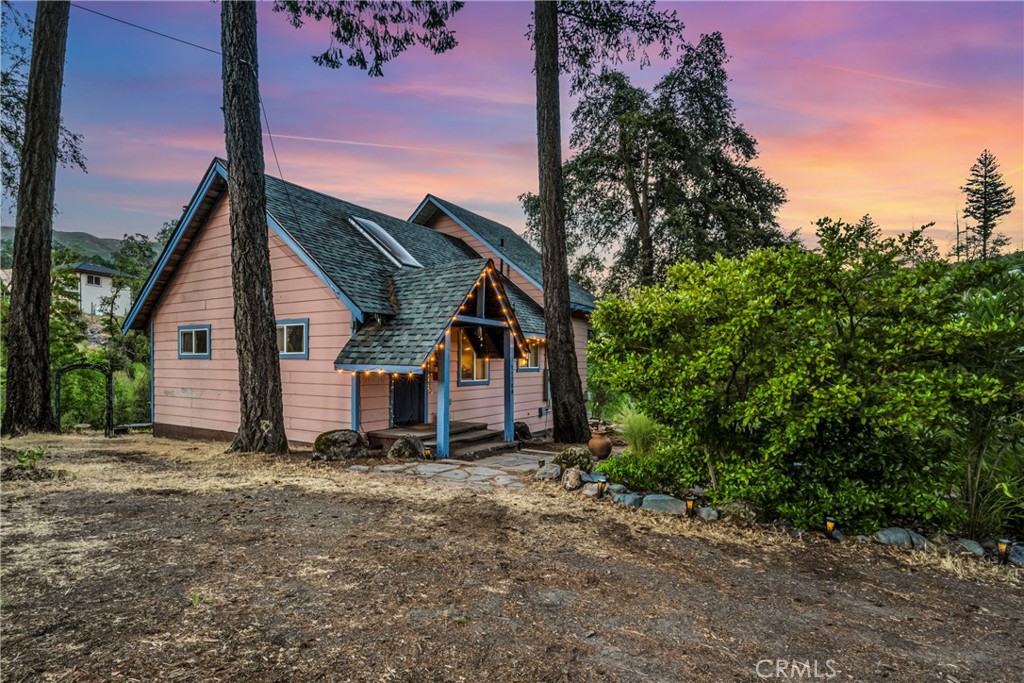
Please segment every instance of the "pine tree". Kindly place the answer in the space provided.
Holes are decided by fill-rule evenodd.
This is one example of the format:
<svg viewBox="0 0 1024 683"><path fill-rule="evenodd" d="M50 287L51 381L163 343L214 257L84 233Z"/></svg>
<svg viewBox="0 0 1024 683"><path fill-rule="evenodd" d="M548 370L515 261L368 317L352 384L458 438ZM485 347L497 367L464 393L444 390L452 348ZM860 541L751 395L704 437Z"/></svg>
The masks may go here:
<svg viewBox="0 0 1024 683"><path fill-rule="evenodd" d="M1011 211L1015 204L1014 194L999 172L996 157L986 148L972 167L965 185L960 188L966 195L964 216L974 221L973 225L965 224L965 235L964 246L968 260L986 260L992 256L998 255L1000 248L1007 245L1010 241L1007 237L994 231L1000 219Z"/></svg>

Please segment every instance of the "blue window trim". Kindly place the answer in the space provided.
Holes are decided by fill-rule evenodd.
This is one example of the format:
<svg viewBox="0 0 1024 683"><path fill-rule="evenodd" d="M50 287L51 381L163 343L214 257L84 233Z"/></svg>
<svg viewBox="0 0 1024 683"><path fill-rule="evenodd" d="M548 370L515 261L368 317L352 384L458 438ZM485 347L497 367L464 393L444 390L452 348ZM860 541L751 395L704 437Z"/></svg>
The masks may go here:
<svg viewBox="0 0 1024 683"><path fill-rule="evenodd" d="M289 325L303 325L303 353L293 353L279 352L279 359L308 359L309 355L309 318L302 319L284 319L276 321L276 326Z"/></svg>
<svg viewBox="0 0 1024 683"><path fill-rule="evenodd" d="M190 325L178 326L177 331L177 350L179 359L211 359L212 355L212 340L211 325L207 324L203 325ZM207 351L205 354L185 353L183 354L181 350L181 336L183 331L205 330L207 334Z"/></svg>
<svg viewBox="0 0 1024 683"><path fill-rule="evenodd" d="M461 357L462 349L462 335L465 333L461 327L458 333L459 338L458 342L459 346L456 359L457 368L456 372L457 380L457 386L485 386L490 384L490 359L486 359L486 378L482 380L463 380L462 375ZM474 350L474 361L477 360L475 349Z"/></svg>
<svg viewBox="0 0 1024 683"><path fill-rule="evenodd" d="M537 346L538 358L538 364L536 367L520 366L517 360L516 363L517 372L535 373L539 373L541 371L542 355L542 350Z"/></svg>

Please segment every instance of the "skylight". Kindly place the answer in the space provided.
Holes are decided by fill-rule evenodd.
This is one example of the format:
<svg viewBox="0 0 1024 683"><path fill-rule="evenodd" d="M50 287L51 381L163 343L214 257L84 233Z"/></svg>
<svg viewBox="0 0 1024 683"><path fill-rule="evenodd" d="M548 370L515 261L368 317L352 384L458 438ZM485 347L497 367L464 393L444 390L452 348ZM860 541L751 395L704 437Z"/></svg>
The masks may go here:
<svg viewBox="0 0 1024 683"><path fill-rule="evenodd" d="M398 266L423 267L405 248L377 223L367 219L356 217L352 217L351 221L364 236L386 256Z"/></svg>

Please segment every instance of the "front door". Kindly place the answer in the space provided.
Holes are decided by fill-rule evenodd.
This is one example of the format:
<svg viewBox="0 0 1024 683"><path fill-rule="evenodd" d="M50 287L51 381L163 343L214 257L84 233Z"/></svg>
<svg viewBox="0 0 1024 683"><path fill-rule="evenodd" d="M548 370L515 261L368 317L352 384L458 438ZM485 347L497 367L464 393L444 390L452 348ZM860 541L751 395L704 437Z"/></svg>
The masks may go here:
<svg viewBox="0 0 1024 683"><path fill-rule="evenodd" d="M423 395L423 374L410 377L406 375L401 375L393 381L393 413L395 426L423 423L424 414Z"/></svg>

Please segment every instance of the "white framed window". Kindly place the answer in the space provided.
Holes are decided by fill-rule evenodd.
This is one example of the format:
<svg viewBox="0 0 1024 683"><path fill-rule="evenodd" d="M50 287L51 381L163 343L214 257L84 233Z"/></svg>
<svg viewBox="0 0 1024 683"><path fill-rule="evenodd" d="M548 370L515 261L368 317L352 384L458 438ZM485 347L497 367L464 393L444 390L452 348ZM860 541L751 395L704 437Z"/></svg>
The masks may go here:
<svg viewBox="0 0 1024 683"><path fill-rule="evenodd" d="M101 286L101 279L99 275L87 274L87 284L94 286Z"/></svg>
<svg viewBox="0 0 1024 683"><path fill-rule="evenodd" d="M211 355L211 329L209 325L193 325L191 326L183 326L178 328L178 355L179 359L190 358L200 358L209 359Z"/></svg>
<svg viewBox="0 0 1024 683"><path fill-rule="evenodd" d="M308 359L308 319L296 319L292 320L277 320L277 346L280 358L303 359Z"/></svg>
<svg viewBox="0 0 1024 683"><path fill-rule="evenodd" d="M459 359L460 367L458 384L489 384L489 363L488 358L479 356L469 337L469 332L462 328L459 335Z"/></svg>

